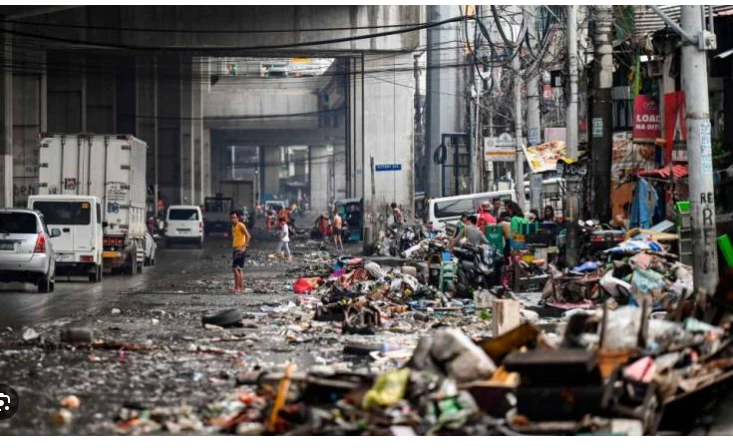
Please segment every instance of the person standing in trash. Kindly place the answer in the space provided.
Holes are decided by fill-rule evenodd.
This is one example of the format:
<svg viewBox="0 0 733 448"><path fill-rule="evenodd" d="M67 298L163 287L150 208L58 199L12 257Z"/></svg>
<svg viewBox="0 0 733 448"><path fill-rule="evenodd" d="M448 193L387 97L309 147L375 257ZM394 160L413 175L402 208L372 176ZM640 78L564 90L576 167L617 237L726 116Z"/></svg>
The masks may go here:
<svg viewBox="0 0 733 448"><path fill-rule="evenodd" d="M282 218L278 220L279 237L279 241L276 252L278 256L283 257L283 259L286 253L288 261L292 260L292 255L289 248L289 227L286 221Z"/></svg>
<svg viewBox="0 0 733 448"><path fill-rule="evenodd" d="M341 216L336 209L334 213L332 229L333 233L334 241L337 251L342 252L343 250L343 243L342 239L343 235L343 220Z"/></svg>
<svg viewBox="0 0 733 448"><path fill-rule="evenodd" d="M237 293L243 292L244 266L246 250L251 240L250 234L246 226L242 221L236 212L231 212L230 217L232 225L232 243L233 255L232 266L235 286L232 292Z"/></svg>
<svg viewBox="0 0 733 448"><path fill-rule="evenodd" d="M486 232L486 226L491 225L496 225L497 221L491 214L492 206L489 201L484 201L481 205L479 209L479 215L477 225L480 230L484 233Z"/></svg>
<svg viewBox="0 0 733 448"><path fill-rule="evenodd" d="M401 226L404 222L404 217L403 213L394 201L391 205L393 217L393 227L397 227Z"/></svg>
<svg viewBox="0 0 733 448"><path fill-rule="evenodd" d="M509 256L510 254L512 242L519 233L521 225L528 223L521 208L516 202L508 201L506 204L506 208L510 216L510 220L508 221L502 222L504 237L506 242L505 247L505 255Z"/></svg>
<svg viewBox="0 0 733 448"><path fill-rule="evenodd" d="M487 238L477 226L478 218L475 216L468 216L468 222L461 232L454 237L453 245L460 243L465 238L471 245L478 246L482 244L488 244Z"/></svg>

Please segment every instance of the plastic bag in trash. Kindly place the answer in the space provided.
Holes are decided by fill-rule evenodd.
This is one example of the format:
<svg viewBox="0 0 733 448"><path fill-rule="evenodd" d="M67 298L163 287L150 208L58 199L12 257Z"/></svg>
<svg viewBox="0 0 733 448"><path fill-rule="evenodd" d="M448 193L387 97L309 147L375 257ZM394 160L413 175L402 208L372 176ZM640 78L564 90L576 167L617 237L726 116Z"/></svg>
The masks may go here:
<svg viewBox="0 0 733 448"><path fill-rule="evenodd" d="M394 405L404 397L410 375L410 369L407 368L386 373L378 377L374 385L365 395L361 406L366 409L376 406L387 407Z"/></svg>
<svg viewBox="0 0 733 448"><path fill-rule="evenodd" d="M381 279L387 275L386 271L378 264L374 262L367 262L364 267L368 272L370 276L374 279Z"/></svg>
<svg viewBox="0 0 733 448"><path fill-rule="evenodd" d="M576 267L572 270L572 272L577 273L583 273L594 272L598 270L600 266L599 263L598 263L590 261Z"/></svg>
<svg viewBox="0 0 733 448"><path fill-rule="evenodd" d="M605 273L599 282L600 287L608 294L613 297L627 299L631 293L632 288L631 284L615 277L614 276L614 270L612 269Z"/></svg>
<svg viewBox="0 0 733 448"><path fill-rule="evenodd" d="M628 240L630 241L625 241L613 248L605 250L604 253L616 255L633 254L640 252L644 250L649 250L659 252L663 252L664 250L660 244L654 241L644 241Z"/></svg>

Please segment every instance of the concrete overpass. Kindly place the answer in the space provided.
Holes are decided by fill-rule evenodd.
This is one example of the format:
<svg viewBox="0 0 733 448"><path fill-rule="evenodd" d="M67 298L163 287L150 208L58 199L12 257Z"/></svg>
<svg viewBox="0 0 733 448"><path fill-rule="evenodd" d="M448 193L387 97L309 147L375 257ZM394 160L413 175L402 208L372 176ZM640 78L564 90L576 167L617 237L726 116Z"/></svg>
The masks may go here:
<svg viewBox="0 0 733 448"><path fill-rule="evenodd" d="M387 26L425 22L423 8L416 6L91 6L87 7L0 7L4 68L1 87L2 143L0 149L4 179L0 192L3 204L23 204L36 185L39 134L50 132L132 133L149 143L148 183L157 185L170 202L195 201L212 190L211 155L220 149L211 143L232 141L265 147L290 144L307 145L322 156L326 147L338 154L341 166L332 170L346 196L364 196L372 219L392 200L410 207L412 200L413 85L402 69L412 66L412 51L420 43L420 31L362 37L396 30ZM210 58L222 56L317 56L338 58L337 70L298 92L297 80L275 80L256 89L236 89L248 81L228 83L224 76L214 83ZM342 122L321 119L328 109L344 109ZM401 171L388 172L372 171L372 165L401 164ZM251 120L252 115L268 118ZM316 116L306 114L315 108Z"/></svg>

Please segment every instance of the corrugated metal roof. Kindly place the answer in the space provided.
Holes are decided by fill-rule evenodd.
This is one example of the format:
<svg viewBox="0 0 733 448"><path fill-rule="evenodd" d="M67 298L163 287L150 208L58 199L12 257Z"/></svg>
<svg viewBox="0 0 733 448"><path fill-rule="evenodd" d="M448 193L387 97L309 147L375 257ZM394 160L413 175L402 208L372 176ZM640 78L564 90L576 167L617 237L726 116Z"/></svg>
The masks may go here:
<svg viewBox="0 0 733 448"><path fill-rule="evenodd" d="M635 30L634 34L639 35L651 34L666 27L666 25L658 15L646 5L635 5ZM680 5L669 5L667 6L659 6L659 9L666 13L671 19L679 23L680 15ZM718 5L713 7L714 16L722 16L733 15L733 5Z"/></svg>

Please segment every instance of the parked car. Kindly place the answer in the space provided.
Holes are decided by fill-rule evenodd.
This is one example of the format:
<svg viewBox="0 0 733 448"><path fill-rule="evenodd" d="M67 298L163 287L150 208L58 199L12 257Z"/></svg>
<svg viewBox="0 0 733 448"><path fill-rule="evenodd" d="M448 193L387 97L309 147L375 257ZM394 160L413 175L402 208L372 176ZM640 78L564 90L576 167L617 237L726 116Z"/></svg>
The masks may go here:
<svg viewBox="0 0 733 448"><path fill-rule="evenodd" d="M62 232L58 229L49 232L42 214L38 212L24 209L0 209L0 282L18 282L31 283L37 286L39 293L50 293L55 289L56 260L50 238L58 238Z"/></svg>
<svg viewBox="0 0 733 448"><path fill-rule="evenodd" d="M203 215L200 207L189 205L173 205L168 210L166 221L166 247L170 247L175 243L183 243L194 244L201 248L203 247L204 235L204 230Z"/></svg>

